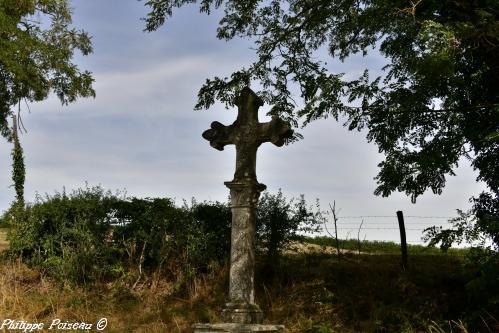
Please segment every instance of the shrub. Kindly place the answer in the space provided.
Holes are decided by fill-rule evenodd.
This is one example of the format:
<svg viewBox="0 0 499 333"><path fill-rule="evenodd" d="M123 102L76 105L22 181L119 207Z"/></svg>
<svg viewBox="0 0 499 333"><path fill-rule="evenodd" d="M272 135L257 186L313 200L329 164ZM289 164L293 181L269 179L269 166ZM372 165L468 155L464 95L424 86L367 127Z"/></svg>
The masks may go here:
<svg viewBox="0 0 499 333"><path fill-rule="evenodd" d="M13 215L14 205L11 205L11 206L8 210L3 212L3 213L0 217L0 228L9 228L11 224L13 221Z"/></svg>
<svg viewBox="0 0 499 333"><path fill-rule="evenodd" d="M163 198L145 199L134 198L129 201L119 201L114 206L113 215L116 219L116 225L113 235L113 240L118 248L124 249L127 265L138 267L139 271L143 268L160 270L163 268L171 274L176 275L180 273L184 275L191 275L201 270L205 271L211 261L222 261L226 258L230 244L230 213L227 206L217 202L213 203L209 202L198 203L194 201L190 207L186 204L182 207L176 207L172 200Z"/></svg>
<svg viewBox="0 0 499 333"><path fill-rule="evenodd" d="M317 202L317 208L315 213L310 206L308 209L303 195L298 199L291 199L288 201L279 189L278 194L272 194L264 192L259 202L257 213L257 223L256 230L258 247L264 251L270 261L275 261L284 248L290 241L300 239L299 233L307 233L318 232L322 223L319 204Z"/></svg>
<svg viewBox="0 0 499 333"><path fill-rule="evenodd" d="M128 268L137 268L141 274L143 268L148 269L160 269L163 265L166 259L172 256L171 252L178 248L177 243L183 241L177 237L172 237L172 233L181 234L177 229L182 228L185 224L186 217L184 212L180 209L176 208L172 200L167 198L143 199L131 198L133 199L118 201L112 208L112 214L115 219L115 224L112 239L116 247L122 251L123 255L122 260Z"/></svg>
<svg viewBox="0 0 499 333"><path fill-rule="evenodd" d="M198 265L203 266L212 261L223 262L228 258L230 250L231 234L231 223L232 215L228 204L217 202L206 202L198 203L193 200L190 212L194 225L192 229L197 231L200 238L193 240L196 245L199 261Z"/></svg>
<svg viewBox="0 0 499 333"><path fill-rule="evenodd" d="M68 193L64 191L51 196L37 197L35 203L24 206L13 205L1 220L9 222L11 226L8 238L10 242L10 255L20 257L27 263L41 267L46 274L60 279L78 282L104 280L132 273L141 276L143 272L156 270L173 278L188 282L196 273L208 271L212 263L222 264L227 260L230 248L231 212L228 204L217 202L197 202L193 199L190 205L186 203L178 208L172 199L164 198L127 198L118 193L114 194L99 187L88 187ZM299 237L297 233L316 230L320 221L320 214L306 207L304 198L287 200L280 191L275 195L264 193L257 210L257 231L259 248L263 249L269 259L275 260L288 242Z"/></svg>
<svg viewBox="0 0 499 333"><path fill-rule="evenodd" d="M167 198L127 198L98 187L79 189L67 195L65 191L51 196L37 197L35 203L29 204L24 208L14 204L2 217L2 221L10 221L11 228L8 237L10 244L9 255L22 258L27 263L40 267L46 274L64 280L79 282L112 278L137 270L140 276L144 270L160 270L172 276L190 277L200 271L207 271L210 262L215 261L221 262L226 259L230 246L230 210L226 204L207 202L199 203L193 202L191 206L176 207L173 201Z"/></svg>
<svg viewBox="0 0 499 333"><path fill-rule="evenodd" d="M44 271L50 275L79 281L92 277L106 276L118 259L114 254L114 249L110 247L107 241L111 231L111 220L108 213L113 204L119 199L117 196L98 187L87 188L83 190L79 189L68 195L64 192L42 198L38 196L34 204L29 204L24 208L14 205L6 217L12 221L8 236L10 243L9 254L22 257L27 262L42 267Z"/></svg>
<svg viewBox="0 0 499 333"><path fill-rule="evenodd" d="M478 198L472 198L473 206L468 212L458 211L458 217L450 220L452 228L448 229L433 227L425 229L424 239L428 241L430 246L440 244L440 248L445 252L454 244L469 243L472 247L467 254L466 266L476 272L467 286L470 309L480 309L480 311L468 311L470 322L485 322L481 315L496 311L499 307L499 195L496 190L495 195L491 193L481 193Z"/></svg>

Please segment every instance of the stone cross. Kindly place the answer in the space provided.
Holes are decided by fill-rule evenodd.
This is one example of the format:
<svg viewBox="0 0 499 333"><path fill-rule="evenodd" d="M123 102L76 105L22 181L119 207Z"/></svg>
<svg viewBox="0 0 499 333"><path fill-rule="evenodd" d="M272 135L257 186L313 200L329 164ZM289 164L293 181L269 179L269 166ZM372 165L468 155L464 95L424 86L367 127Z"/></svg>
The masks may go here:
<svg viewBox="0 0 499 333"><path fill-rule="evenodd" d="M234 144L236 148L236 168L233 180L224 183L230 190L232 218L231 237L231 255L230 271L229 300L222 314L223 322L245 324L260 324L264 315L254 300L255 233L256 207L260 193L267 187L263 184L258 183L255 170L257 149L263 142L271 142L277 146L282 146L287 138L291 138L293 131L287 123L273 115L271 122L263 123L258 122L258 108L263 105L263 101L249 88L245 87L236 99L238 110L237 120L231 125L227 126L215 121L211 125L211 129L206 130L201 136L209 141L211 146L219 150L223 150L225 145Z"/></svg>

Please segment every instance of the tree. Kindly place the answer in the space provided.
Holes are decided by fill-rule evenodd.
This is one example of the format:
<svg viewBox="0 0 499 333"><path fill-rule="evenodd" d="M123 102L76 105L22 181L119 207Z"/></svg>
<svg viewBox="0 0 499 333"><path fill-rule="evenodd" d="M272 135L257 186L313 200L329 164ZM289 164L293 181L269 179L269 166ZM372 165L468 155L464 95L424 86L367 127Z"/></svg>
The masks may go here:
<svg viewBox="0 0 499 333"><path fill-rule="evenodd" d="M79 97L96 96L92 86L93 79L90 72L86 71L81 72L72 61L75 50L79 50L84 56L92 52L91 41L87 33L72 27L71 11L68 0L0 0L0 133L5 138L16 141L13 153L14 167L13 178L18 199L23 197L18 190L22 190L24 182L24 166L21 147L16 133L18 128L9 128L8 118L15 115L13 109L16 105L19 109L17 116L20 121L21 102L34 102L45 100L50 92L54 92L63 104L71 103Z"/></svg>
<svg viewBox="0 0 499 333"><path fill-rule="evenodd" d="M446 184L446 176L453 175L461 156L467 157L478 172L478 179L486 183L491 193L483 195L492 197L497 206L499 199L499 58L499 2L494 0L251 0L201 0L200 11L208 13L224 6L225 14L220 21L217 35L219 39L248 38L254 40L257 58L254 63L233 73L230 77L208 79L199 91L196 109L208 108L217 100L231 106L236 91L249 82L257 81L263 90L259 93L273 108L270 113L280 115L297 126L331 116L342 121L349 130L367 129L367 139L376 143L386 158L379 165L375 194L387 196L396 191L406 192L413 202L428 189L439 195ZM358 53L367 55L375 48L390 61L381 76L373 78L368 69L358 79L346 80L343 73L331 73L323 54L326 49L331 57L341 60ZM146 31L156 31L176 9L194 0L149 0L144 3L151 8L146 20ZM293 87L298 89L301 102L292 93ZM498 216L487 217L488 221L499 223Z"/></svg>

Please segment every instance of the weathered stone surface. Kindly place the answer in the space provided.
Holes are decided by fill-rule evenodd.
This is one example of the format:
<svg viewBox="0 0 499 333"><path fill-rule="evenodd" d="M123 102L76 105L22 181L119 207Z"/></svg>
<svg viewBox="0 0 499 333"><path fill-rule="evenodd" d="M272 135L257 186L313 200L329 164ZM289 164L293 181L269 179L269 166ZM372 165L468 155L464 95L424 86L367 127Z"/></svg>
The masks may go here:
<svg viewBox="0 0 499 333"><path fill-rule="evenodd" d="M284 326L280 325L272 325L250 324L219 323L221 324L197 324L193 325L194 333L229 333L244 333L259 332L280 333L284 333Z"/></svg>
<svg viewBox="0 0 499 333"><path fill-rule="evenodd" d="M262 325L246 325L250 324L260 324L264 316L254 299L255 234L256 214L256 208L260 193L267 187L263 184L258 183L256 175L256 156L258 148L263 142L271 142L278 146L282 146L286 140L292 136L293 132L289 125L277 117L272 117L272 121L265 123L258 123L258 109L264 103L250 88L246 87L241 92L236 101L238 108L238 115L236 120L232 125L226 126L218 122L213 122L210 129L203 132L202 137L209 141L211 146L219 150L223 150L225 145L232 144L236 145L236 168L233 180L224 184L230 189L232 218L231 243L231 257L229 291L229 300L222 314L222 320L228 324L219 324L215 325L201 324L196 332L282 332L276 329L282 326ZM207 329L201 330L202 325Z"/></svg>
<svg viewBox="0 0 499 333"><path fill-rule="evenodd" d="M232 302L226 303L225 307L222 312L221 317L222 321L226 323L251 324L261 324L263 320L263 313L258 305L254 303L249 303L245 301L239 302Z"/></svg>
<svg viewBox="0 0 499 333"><path fill-rule="evenodd" d="M257 183L256 181L244 180L224 183L230 189L231 199L232 222L231 235L231 255L229 281L229 300L222 314L222 320L226 322L245 323L261 323L263 316L261 311L254 301L254 281L255 247L256 206L260 192L266 188L265 185Z"/></svg>
<svg viewBox="0 0 499 333"><path fill-rule="evenodd" d="M274 116L270 122L264 123L258 123L258 108L263 105L263 102L250 88L246 87L241 92L236 101L238 108L238 115L236 120L232 125L226 126L216 121L211 124L211 128L202 133L202 137L209 141L211 146L219 150L223 150L225 145L232 144L236 145L236 169L233 181L239 181L243 179L257 180L255 171L256 167L256 155L258 147L265 142L271 142L277 146L282 146L286 140L292 136L293 131L287 123L277 117Z"/></svg>

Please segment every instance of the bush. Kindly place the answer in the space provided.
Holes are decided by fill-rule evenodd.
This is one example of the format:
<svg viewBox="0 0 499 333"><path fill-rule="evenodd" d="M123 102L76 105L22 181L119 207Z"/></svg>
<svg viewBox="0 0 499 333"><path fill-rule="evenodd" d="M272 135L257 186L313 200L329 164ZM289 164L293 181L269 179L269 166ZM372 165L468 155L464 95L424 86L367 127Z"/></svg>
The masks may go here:
<svg viewBox="0 0 499 333"><path fill-rule="evenodd" d="M112 238L115 246L123 252L123 260L128 268L137 268L141 274L143 269L161 269L164 263L175 254L181 255L182 246L185 242L186 232L188 224L188 217L185 211L176 207L171 199L166 198L144 199L131 198L133 199L119 201L113 207L112 214L115 219L115 225Z"/></svg>
<svg viewBox="0 0 499 333"><path fill-rule="evenodd" d="M299 233L307 233L318 232L322 223L319 204L317 202L317 208L315 213L310 206L308 209L303 195L298 199L292 199L288 201L279 189L278 194L272 194L264 192L259 202L257 213L257 224L256 228L258 248L264 252L269 260L274 262L281 253L284 248L292 241L300 238Z"/></svg>
<svg viewBox="0 0 499 333"><path fill-rule="evenodd" d="M472 198L473 206L468 212L458 211L459 216L449 221L453 227L449 229L433 227L425 229L424 239L428 241L430 246L440 244L440 248L445 252L454 244L468 243L472 246L467 255L466 266L476 272L467 286L470 309L480 309L479 311L473 310L468 311L469 315L468 322L484 322L483 315L488 318L487 314L497 312L499 306L499 194L496 190L495 194L482 192L478 198Z"/></svg>
<svg viewBox="0 0 499 333"><path fill-rule="evenodd" d="M499 253L486 248L472 248L470 251L464 266L474 272L474 274L466 286L466 292L468 296L468 304L466 321L473 325L481 325L481 323L494 320L487 325L497 324L497 320L490 315L499 315Z"/></svg>
<svg viewBox="0 0 499 333"><path fill-rule="evenodd" d="M22 258L27 263L40 267L44 273L62 280L82 282L115 278L126 273L157 270L176 277L188 277L200 271L206 271L211 261L223 262L227 257L230 246L230 210L226 204L207 202L199 203L193 202L191 206L176 207L173 201L167 198L128 198L104 190L100 187L87 187L68 194L63 191L52 196L38 197L34 204L29 204L24 208L14 204L2 217L2 221L9 221L11 228L8 235L10 243L9 255Z"/></svg>
<svg viewBox="0 0 499 333"><path fill-rule="evenodd" d="M198 203L193 201L190 211L194 225L192 229L198 231L199 238L197 240L193 238L192 241L198 245L196 247L199 253L198 257L200 260L199 265L203 266L212 261L223 262L229 257L231 237L231 223L232 215L228 204L217 202L206 202Z"/></svg>
<svg viewBox="0 0 499 333"><path fill-rule="evenodd" d="M141 271L143 267L147 269L160 269L164 268L171 274L176 275L180 273L184 275L191 275L200 271L206 271L210 262L215 261L221 262L226 259L230 245L230 212L226 204L208 202L198 203L194 201L190 207L186 204L179 208L175 206L172 200L163 198L147 199L140 199L134 198L129 201L120 201L114 207L113 215L116 219L117 224L113 233L113 239L118 248L124 249L127 265L137 267Z"/></svg>
<svg viewBox="0 0 499 333"><path fill-rule="evenodd" d="M111 233L111 220L108 213L113 204L120 199L117 196L98 187L88 188L84 190L79 189L68 195L64 192L58 193L51 197L37 197L35 204L28 204L25 208L14 205L5 216L12 221L8 236L10 243L9 253L23 258L27 262L42 267L44 271L50 275L71 280L85 280L89 277L105 276L117 262L117 256L113 253L115 249L109 246L107 241Z"/></svg>
<svg viewBox="0 0 499 333"><path fill-rule="evenodd" d="M222 264L229 258L231 226L231 213L228 203L193 201L178 208L170 198L126 198L118 193L114 194L99 187L88 187L68 193L64 191L51 196L37 197L35 203L22 206L14 205L3 216L2 221L9 221L11 227L9 233L10 247L9 252L11 256L21 257L25 262L42 268L43 272L53 277L78 283L90 281L111 279L129 274L142 276L143 272L158 271L173 278L188 281L197 273L209 271L212 263ZM264 193L257 210L257 234L259 247L274 261L288 242L299 237L297 233L316 230L320 221L320 214L306 207L305 198L287 201L280 191L275 195Z"/></svg>

